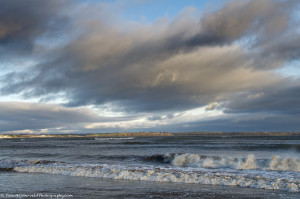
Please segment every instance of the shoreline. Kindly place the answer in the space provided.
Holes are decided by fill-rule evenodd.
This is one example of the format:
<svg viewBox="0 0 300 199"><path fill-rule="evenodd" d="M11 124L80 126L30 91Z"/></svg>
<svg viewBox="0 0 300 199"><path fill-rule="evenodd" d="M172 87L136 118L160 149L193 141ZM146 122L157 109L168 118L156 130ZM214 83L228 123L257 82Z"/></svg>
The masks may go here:
<svg viewBox="0 0 300 199"><path fill-rule="evenodd" d="M90 137L150 137L173 136L226 136L280 136L300 136L300 132L181 132L177 133L163 132L133 132L131 133L108 133L86 134L33 134L0 134L0 139L4 139L25 138L73 138L77 137L81 138Z"/></svg>

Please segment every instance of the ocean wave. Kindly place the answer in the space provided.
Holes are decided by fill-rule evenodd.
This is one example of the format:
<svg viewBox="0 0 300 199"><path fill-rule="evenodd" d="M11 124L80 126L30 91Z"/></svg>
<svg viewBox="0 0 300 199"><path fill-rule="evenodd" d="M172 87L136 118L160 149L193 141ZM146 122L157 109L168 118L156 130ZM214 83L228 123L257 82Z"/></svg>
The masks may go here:
<svg viewBox="0 0 300 199"><path fill-rule="evenodd" d="M164 155L156 154L158 155L154 155L143 157L141 158L145 161L151 162L164 163L168 163L168 164L172 162L174 158L175 154L168 154Z"/></svg>
<svg viewBox="0 0 300 199"><path fill-rule="evenodd" d="M219 185L232 185L244 187L278 190L286 191L299 192L300 183L299 179L299 175L287 174L271 171L268 173L260 171L251 172L247 171L235 172L228 170L196 169L186 169L177 167L164 167L142 166L126 166L114 165L98 164L94 165L90 164L66 164L62 165L56 164L47 164L43 165L18 166L13 169L15 172L42 173L64 175L74 176L95 177L126 180L152 181L159 182L188 183Z"/></svg>
<svg viewBox="0 0 300 199"><path fill-rule="evenodd" d="M196 154L167 154L165 155L155 155L149 156L144 158L145 161L150 161L170 164L174 166L187 167L210 168L228 168L233 169L256 170L264 170L283 171L300 172L300 159L288 157L273 156L271 159L257 159L252 153L246 157L242 158L230 157L208 156Z"/></svg>
<svg viewBox="0 0 300 199"><path fill-rule="evenodd" d="M285 171L300 172L300 159L285 157L287 158L282 158L279 156L274 156L270 159L256 159L255 155L250 154L247 158L224 157L215 157L203 156L196 154L176 154L171 162L174 166L187 166L207 168L224 168L254 170L252 169L268 170L281 171Z"/></svg>
<svg viewBox="0 0 300 199"><path fill-rule="evenodd" d="M167 154L161 155L149 156L147 161L156 161L165 162L165 164L138 164L122 165L100 164L78 164L54 161L42 160L18 160L0 159L0 172L17 172L40 173L64 175L106 178L126 180L136 180L162 182L183 183L207 184L216 185L232 185L236 186L277 190L299 192L300 184L300 173L293 171L298 166L299 160L290 158L281 158L277 156L272 157L269 161L257 161L254 155L250 155L246 158L226 158L215 156L203 156L195 154ZM266 169L261 169L261 163L268 165Z"/></svg>
<svg viewBox="0 0 300 199"><path fill-rule="evenodd" d="M26 166L38 165L57 164L63 164L64 162L53 161L47 160L16 160L4 159L0 159L0 171L10 171L10 169L14 169L15 167Z"/></svg>

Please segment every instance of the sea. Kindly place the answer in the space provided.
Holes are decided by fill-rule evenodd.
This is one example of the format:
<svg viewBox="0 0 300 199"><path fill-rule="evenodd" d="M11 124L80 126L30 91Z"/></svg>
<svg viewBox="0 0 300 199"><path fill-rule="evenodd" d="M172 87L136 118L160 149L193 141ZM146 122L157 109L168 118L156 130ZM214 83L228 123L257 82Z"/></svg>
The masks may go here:
<svg viewBox="0 0 300 199"><path fill-rule="evenodd" d="M203 135L184 136L120 137L111 138L93 137L16 138L12 139L0 139L0 198L106 198L132 198L136 199L147 198L160 198L164 199L185 198L261 198L265 199L270 198L300 198L300 136L228 136L224 134L215 136Z"/></svg>

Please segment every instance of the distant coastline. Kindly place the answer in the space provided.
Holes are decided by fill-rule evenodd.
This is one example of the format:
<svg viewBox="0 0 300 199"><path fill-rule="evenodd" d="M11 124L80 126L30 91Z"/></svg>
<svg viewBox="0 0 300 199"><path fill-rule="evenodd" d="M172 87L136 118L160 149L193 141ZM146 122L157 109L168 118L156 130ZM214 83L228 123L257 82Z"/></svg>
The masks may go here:
<svg viewBox="0 0 300 199"><path fill-rule="evenodd" d="M196 135L203 136L300 136L300 132L181 132L177 133L163 132L134 132L130 133L109 133L87 134L0 134L0 139L24 138L52 138L85 137L140 137L171 136L198 136Z"/></svg>

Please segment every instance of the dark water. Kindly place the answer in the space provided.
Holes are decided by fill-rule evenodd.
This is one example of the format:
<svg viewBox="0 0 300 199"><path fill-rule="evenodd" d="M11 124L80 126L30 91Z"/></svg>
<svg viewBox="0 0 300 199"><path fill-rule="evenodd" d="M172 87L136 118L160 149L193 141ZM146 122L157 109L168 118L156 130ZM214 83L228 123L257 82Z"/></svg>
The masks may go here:
<svg viewBox="0 0 300 199"><path fill-rule="evenodd" d="M35 198L59 197L86 198L300 198L300 137L295 136L279 137L225 137L191 136L187 137L176 136L172 137L147 137L125 138L54 138L32 139L0 139L0 197L32 198L34 194L45 194L43 195L34 195Z"/></svg>

